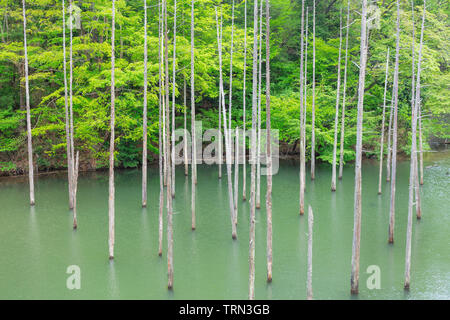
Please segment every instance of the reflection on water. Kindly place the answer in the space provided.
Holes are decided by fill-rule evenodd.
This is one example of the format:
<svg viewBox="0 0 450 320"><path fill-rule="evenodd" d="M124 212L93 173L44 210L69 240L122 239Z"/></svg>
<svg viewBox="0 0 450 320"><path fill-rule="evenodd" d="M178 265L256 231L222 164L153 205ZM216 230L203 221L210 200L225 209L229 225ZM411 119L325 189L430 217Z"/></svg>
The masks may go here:
<svg viewBox="0 0 450 320"><path fill-rule="evenodd" d="M248 294L249 202L239 201L238 240L232 241L229 215L226 170L223 166L223 178L219 180L217 166L199 166L196 207L197 229L192 232L190 205L191 189L190 177L184 177L184 166L178 166L176 174L176 196L174 204L174 291L167 291L166 220L164 215L163 257L157 256L159 187L158 170L154 167L149 170L148 208L141 209L141 179L139 170L116 171L116 255L114 261L108 261L108 228L108 181L106 172L82 173L79 180L78 207L79 229L73 231L71 213L68 209L66 177L64 173L39 176L36 182L36 207L28 206L28 184L26 178L0 178L0 298L85 299L246 299ZM389 183L383 184L383 195L377 196L378 162L366 161L363 165L363 203L361 255L360 292L358 298L349 295L353 216L354 166L345 167L343 179L338 181L336 193L330 193L331 167L326 165L319 165L315 182L306 177L306 205L312 205L314 212L313 283L314 299L450 299L450 228L450 155L449 151L425 153L425 182L421 190L423 214L422 221L414 220L412 248L411 291L405 294L403 287L408 191L409 162L398 163L395 245L388 245ZM299 195L298 163L282 162L273 184L273 284L266 284L266 246L265 177L261 179L261 210L256 211L256 299L306 299L307 217L298 215ZM68 290L66 268L77 264L81 270L81 290ZM381 289L368 290L366 284L370 264L381 268Z"/></svg>

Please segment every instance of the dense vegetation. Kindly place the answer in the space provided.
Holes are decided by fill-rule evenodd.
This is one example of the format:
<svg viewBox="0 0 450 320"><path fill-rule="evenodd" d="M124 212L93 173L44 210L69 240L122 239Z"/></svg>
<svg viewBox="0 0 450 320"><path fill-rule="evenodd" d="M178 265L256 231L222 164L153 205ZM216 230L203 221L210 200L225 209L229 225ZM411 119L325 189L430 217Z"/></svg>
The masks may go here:
<svg viewBox="0 0 450 320"><path fill-rule="evenodd" d="M81 25L73 34L75 143L80 152L82 170L107 167L109 141L111 5L109 0L79 0L74 2L81 10ZM66 168L62 31L62 9L60 0L27 0L27 28L29 57L33 146L38 170ZM120 167L137 167L141 161L144 41L142 0L117 0L116 5L116 165ZM26 170L26 138L23 39L21 2L16 0L0 0L0 172L20 173ZM281 140L289 145L289 152L296 152L299 135L299 78L301 1L297 0L272 0L271 5L271 74L272 128L279 130ZM422 83L422 113L425 139L431 135L450 138L448 123L450 97L448 93L450 52L449 1L441 0L427 4ZM317 0L316 33L316 151L320 160L330 162L332 155L339 35L339 10L346 7L346 1ZM375 155L379 147L386 52L395 47L395 1L373 1L369 11L371 20L364 111L364 130L363 143L366 156ZM214 8L220 1L198 0L195 6L195 71L197 120L203 121L203 129L218 126L218 62ZM401 43L399 101L399 151L407 153L410 148L411 50L412 36L411 1L401 1ZM354 153L359 51L359 1L352 1L349 47L345 149L345 161L354 160ZM149 148L151 161L158 152L158 8L155 0L149 9L148 27L149 31ZM177 61L177 127L183 126L183 78L190 82L190 1L178 0ZM236 4L233 64L233 126L242 126L242 96L244 29L244 1ZM223 41L224 51L225 89L228 77L231 33L231 0L221 4L224 17ZM311 108L312 50L308 50L308 76L307 155L311 134ZM247 74L252 75L252 5L248 5L247 54ZM419 34L422 1L415 0L415 35ZM247 106L251 106L251 90L247 90ZM247 76L247 88L251 88L251 77ZM174 15L169 11L169 27ZM309 49L313 45L309 32ZM311 7L313 1L307 0L306 4ZM312 31L312 18L308 21ZM169 30L170 41L174 34Z"/></svg>

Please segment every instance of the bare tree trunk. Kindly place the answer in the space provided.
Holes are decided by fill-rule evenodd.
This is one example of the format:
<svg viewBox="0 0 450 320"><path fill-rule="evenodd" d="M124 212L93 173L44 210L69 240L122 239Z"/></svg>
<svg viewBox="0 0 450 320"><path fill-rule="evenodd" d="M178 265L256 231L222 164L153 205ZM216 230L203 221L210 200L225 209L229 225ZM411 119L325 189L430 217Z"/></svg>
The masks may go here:
<svg viewBox="0 0 450 320"><path fill-rule="evenodd" d="M334 130L334 136L333 153L332 168L332 172L331 191L336 191L336 159L337 145L338 131L339 113L340 91L340 87L341 65L341 58L342 36L342 9L340 12L340 24L339 45L338 68L337 84L336 105L335 119Z"/></svg>
<svg viewBox="0 0 450 320"><path fill-rule="evenodd" d="M162 95L163 90L162 89L163 84L162 77L162 40L161 42L162 34L162 24L161 5L161 1L158 1L158 11L159 15L158 28L158 50L159 72L159 134L158 139L159 157L159 180L160 186L159 209L159 226L158 230L159 238L158 255L162 256L163 227L163 219L164 197L164 186L163 157L165 157L164 150L164 144L163 139L165 139L165 135L162 135L161 124L162 124L163 112L165 109L164 97Z"/></svg>
<svg viewBox="0 0 450 320"><path fill-rule="evenodd" d="M65 104L65 120L66 142L66 149L68 168L68 180L69 202L69 209L73 209L74 205L72 196L73 192L72 193L73 188L72 183L72 171L73 173L72 165L73 167L71 154L70 122L69 118L68 95L67 79L66 56L66 43L65 28L66 24L65 19L65 4L64 0L62 0L63 29L63 60L64 82Z"/></svg>
<svg viewBox="0 0 450 320"><path fill-rule="evenodd" d="M258 101L257 118L258 116L257 123L257 149L256 162L257 160L256 167L257 165L256 172L256 209L260 209L260 182L261 178L260 167L261 145L261 108L262 92L261 88L262 82L262 39L263 35L262 30L263 3L263 0L261 0L260 6L259 35L259 43L258 74Z"/></svg>
<svg viewBox="0 0 450 320"><path fill-rule="evenodd" d="M231 145L230 136L228 132L229 128L227 125L227 114L225 102L225 96L223 86L222 63L222 46L220 32L222 26L219 27L217 12L217 8L215 8L216 17L217 33L218 44L219 64L219 84L221 95L222 102L223 122L225 141L226 161L227 173L228 193L229 197L230 217L232 229L232 239L237 239L236 220L235 220L233 192L232 178L231 167Z"/></svg>
<svg viewBox="0 0 450 320"><path fill-rule="evenodd" d="M270 5L269 0L266 0L266 144L267 166L267 189L266 193L267 237L267 281L272 282L272 164L271 141L271 120L270 97L270 87L271 83L270 74Z"/></svg>
<svg viewBox="0 0 450 320"><path fill-rule="evenodd" d="M312 278L312 259L313 231L313 221L314 223L313 212L311 206L309 206L308 209L308 256L307 277L307 297L308 301L313 299Z"/></svg>
<svg viewBox="0 0 450 320"><path fill-rule="evenodd" d="M233 60L234 38L234 15L235 5L234 0L232 2L232 24L231 37L230 60L230 75L229 92L229 127L230 141L232 141L231 137L232 131L231 119L232 101L232 94L233 72ZM235 148L235 173L234 196L234 223L237 224L237 203L238 189L239 163L238 159L239 155L238 145L239 141L238 132L238 127L236 127Z"/></svg>
<svg viewBox="0 0 450 320"><path fill-rule="evenodd" d="M239 130L238 126L236 126L235 133L235 168L234 195L234 219L235 225L237 225L238 219L238 199L239 171Z"/></svg>
<svg viewBox="0 0 450 320"><path fill-rule="evenodd" d="M246 83L247 51L247 0L244 0L244 56L243 79L243 137L242 141L243 147L243 201L246 201L246 140L246 87Z"/></svg>
<svg viewBox="0 0 450 320"><path fill-rule="evenodd" d="M115 132L115 50L115 4L115 0L112 0L112 21L111 26L112 30L111 35L111 104L110 127L111 132L110 135L110 143L109 166L109 258L114 259L115 225L115 196L114 173L114 154Z"/></svg>
<svg viewBox="0 0 450 320"><path fill-rule="evenodd" d="M394 111L393 118L392 158L391 171L391 190L390 207L389 240L389 244L394 242L395 213L395 205L396 183L396 166L397 144L397 128L398 106L398 94L399 62L400 40L400 5L399 0L397 0L397 15L396 54L396 58L395 65L393 86L394 92L393 91L394 96L393 111Z"/></svg>
<svg viewBox="0 0 450 320"><path fill-rule="evenodd" d="M367 30L366 26L367 22L367 0L363 0L362 2L360 46L360 56L358 98L357 113L357 125L356 148L355 173L354 213L354 224L353 233L352 256L351 279L351 294L358 294L359 278L360 254L361 219L361 213L362 209L361 194L362 173L361 171L362 149L362 136L364 93L367 55L367 47L368 47L366 34Z"/></svg>
<svg viewBox="0 0 450 320"><path fill-rule="evenodd" d="M70 31L70 42L69 65L70 72L69 77L69 111L70 129L70 133L71 155L71 163L74 163L74 135L73 112L73 28L72 19L70 19L69 27ZM74 172L74 168L72 164L72 170L71 175L73 176ZM72 8L72 0L69 0L70 8ZM73 197L73 187L72 189L72 199ZM72 201L73 204L73 198ZM73 8L72 11L73 13Z"/></svg>
<svg viewBox="0 0 450 320"><path fill-rule="evenodd" d="M173 42L173 59L172 63L173 67L172 84L172 133L171 140L172 147L171 151L172 165L171 171L172 175L171 184L172 185L171 194L174 199L175 195L175 109L175 102L176 96L175 98L176 80L176 40L177 24L176 26L177 18L177 4L176 0L174 0L174 19Z"/></svg>
<svg viewBox="0 0 450 320"><path fill-rule="evenodd" d="M187 136L187 113L186 94L186 79L184 75L183 80L183 97L184 117L184 162L185 176L188 176L189 171L188 166L188 154L187 149L188 151Z"/></svg>
<svg viewBox="0 0 450 320"><path fill-rule="evenodd" d="M306 131L307 109L307 73L308 39L308 25L309 11L309 7L306 7L306 19L305 36L304 47L305 45L304 64L304 76L303 74L304 82L304 89L303 98L304 102L303 115L302 131L303 141L303 145L301 161L301 169L302 173L301 174L302 178L303 194L305 189L306 184L305 180L306 176L305 168L306 164Z"/></svg>
<svg viewBox="0 0 450 320"><path fill-rule="evenodd" d="M191 114L192 148L192 156L191 173L192 177L191 198L191 206L192 222L191 227L194 231L196 227L195 214L195 191L196 193L195 187L197 180L196 152L196 138L195 115L195 82L194 77L195 73L194 66L194 0L192 0L191 5Z"/></svg>
<svg viewBox="0 0 450 320"><path fill-rule="evenodd" d="M346 33L345 55L344 78L343 90L342 107L341 124L340 147L339 170L338 179L342 179L343 175L344 155L344 148L345 126L345 118L346 96L347 77L348 55L348 40L350 24L349 19L350 21L350 0L347 3L347 10Z"/></svg>
<svg viewBox="0 0 450 320"><path fill-rule="evenodd" d="M303 175L304 155L303 151L304 149L303 128L304 102L303 96L304 92L303 86L304 86L303 76L304 50L304 6L304 0L302 0L302 5L301 28L301 34L300 41L301 45L300 62L300 168L299 172L300 186L300 195L299 197L300 215L304 215L304 185L303 180L304 182Z"/></svg>
<svg viewBox="0 0 450 320"><path fill-rule="evenodd" d="M223 150L222 146L223 142L221 127L222 128L221 118L222 110L222 101L221 92L219 88L219 104L218 123L219 121L218 130L219 137L218 142L218 159L219 173L218 178L221 179L222 177L222 168L223 154ZM217 41L221 41L220 39Z"/></svg>
<svg viewBox="0 0 450 320"><path fill-rule="evenodd" d="M147 207L147 89L148 85L147 80L147 57L148 53L147 34L147 0L144 0L144 93L143 104L144 102L143 109L143 149L142 172L142 207Z"/></svg>
<svg viewBox="0 0 450 320"><path fill-rule="evenodd" d="M316 10L315 12L316 7L315 6L316 2L317 1L313 0L313 64L312 87L312 117L311 122L312 120L311 141L311 179L314 180L315 178L315 63L316 59L315 42L315 20Z"/></svg>
<svg viewBox="0 0 450 320"><path fill-rule="evenodd" d="M31 127L30 104L29 82L28 75L28 58L27 47L26 24L26 17L25 0L22 1L23 7L23 17L24 39L24 61L25 59L24 66L25 76L26 94L27 128L28 152L29 177L30 200L30 204L32 207L35 203L34 186L33 158L32 143Z"/></svg>
<svg viewBox="0 0 450 320"><path fill-rule="evenodd" d="M382 115L382 119L381 138L380 142L379 173L379 177L378 194L382 194L382 179L383 157L384 138L385 122L385 116L386 102L387 86L388 82L389 62L389 48L388 48L386 60L385 82L384 89L383 108Z"/></svg>
<svg viewBox="0 0 450 320"><path fill-rule="evenodd" d="M254 301L255 295L255 222L256 200L256 158L256 145L257 139L256 135L257 115L257 61L258 55L257 51L258 47L257 37L258 29L258 2L255 0L254 2L253 47L253 68L252 91L252 122L251 145L251 179L250 202L250 216L249 249L249 299Z"/></svg>
<svg viewBox="0 0 450 320"><path fill-rule="evenodd" d="M73 229L77 229L78 224L77 223L77 199L76 201L77 193L78 178L79 168L79 151L77 151L76 155L75 166L74 171L72 184L73 186Z"/></svg>
<svg viewBox="0 0 450 320"><path fill-rule="evenodd" d="M422 26L420 40L417 74L415 97L412 112L412 131L411 154L410 174L409 183L408 221L407 228L406 247L405 270L405 277L404 288L409 291L410 285L411 254L412 225L414 193L414 189L418 189L417 176L417 120L418 108L420 101L420 90L419 92L420 84L421 66L422 54L423 36L424 30L426 1L424 1L423 7Z"/></svg>
<svg viewBox="0 0 450 320"><path fill-rule="evenodd" d="M424 179L423 181L424 176L423 163L423 146L422 127L422 121L421 108L421 104L419 100L418 111L418 115L419 135L419 146L420 174L420 185L423 185L424 183ZM420 86L419 88L419 93L420 91Z"/></svg>

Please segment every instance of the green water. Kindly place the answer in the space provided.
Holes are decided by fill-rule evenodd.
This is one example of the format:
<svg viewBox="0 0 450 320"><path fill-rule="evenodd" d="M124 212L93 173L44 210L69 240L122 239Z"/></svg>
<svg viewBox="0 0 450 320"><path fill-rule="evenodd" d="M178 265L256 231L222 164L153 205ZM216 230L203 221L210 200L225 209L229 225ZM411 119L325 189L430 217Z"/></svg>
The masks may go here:
<svg viewBox="0 0 450 320"><path fill-rule="evenodd" d="M177 168L174 225L174 292L167 291L166 239L162 258L157 256L159 183L157 167L149 171L149 205L147 209L140 208L140 170L120 171L116 173L116 236L115 261L109 262L107 245L108 231L108 180L106 172L87 173L80 175L78 199L78 230L72 231L72 216L67 207L66 174L40 175L36 182L36 207L30 209L28 202L28 184L25 178L0 178L0 299L246 299L248 294L248 267L249 203L239 202L238 241L232 241L228 206L226 177L219 181L217 166L200 166L198 172L197 201L197 230L191 231L190 196L190 180L185 178L182 166ZM397 207L394 245L388 245L389 183L383 183L383 195L377 196L378 167L376 162L363 162L363 204L361 250L360 299L450 299L450 152L426 154L425 166L433 166L425 169L425 182L421 191L423 214L421 222L414 219L412 245L411 289L408 294L403 290L408 190L409 162L399 162L397 181ZM265 178L262 178L262 208L256 215L256 299L306 299L307 218L298 214L299 183L298 178L298 163L282 162L273 182L273 284L266 284L266 254ZM313 242L313 289L315 299L351 299L350 290L350 271L353 223L353 196L354 166L345 167L343 180L338 182L336 193L330 193L331 167L324 165L318 167L316 180L311 182L308 174L306 188L306 204L313 206L315 217ZM66 286L68 265L78 265L81 269L81 290L68 290ZM379 265L381 272L381 289L367 289L366 282L369 275L366 270L369 265Z"/></svg>

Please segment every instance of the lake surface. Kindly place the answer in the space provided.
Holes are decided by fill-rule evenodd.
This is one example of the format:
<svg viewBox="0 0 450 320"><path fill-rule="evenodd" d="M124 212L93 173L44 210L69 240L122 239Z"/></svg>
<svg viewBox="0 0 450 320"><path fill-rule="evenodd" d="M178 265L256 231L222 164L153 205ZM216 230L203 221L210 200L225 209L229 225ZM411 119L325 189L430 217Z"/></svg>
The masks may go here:
<svg viewBox="0 0 450 320"><path fill-rule="evenodd" d="M78 230L72 230L72 214L68 209L66 173L39 176L36 182L36 207L31 209L28 204L28 181L24 177L0 178L0 299L248 299L249 203L239 201L238 240L232 241L228 202L226 171L223 166L223 179L218 180L218 167L202 165L198 170L197 201L197 230L191 231L190 196L190 179L185 178L182 165L176 170L176 195L174 206L174 292L167 291L166 239L162 258L158 256L158 210L159 188L157 168L150 168L148 209L141 209L141 178L139 170L116 171L116 241L114 262L108 261L108 172L82 173L79 179L78 198ZM383 183L383 195L377 195L378 162L367 161L363 163L363 181L360 292L357 297L350 296L350 280L353 222L354 165L347 165L335 193L330 192L331 167L325 164L318 167L315 181L310 181L308 168L306 182L306 205L311 205L314 211L313 256L313 290L315 299L450 299L450 151L425 154L425 177L422 189L422 221L413 220L411 287L409 293L403 290L408 195L409 162L400 162L398 166L395 241L394 245L388 245L389 183ZM273 180L273 283L266 284L266 241L265 176L262 180L261 209L256 212L256 299L306 299L307 215L299 216L299 167L297 162L281 162L279 171ZM68 290L66 268L77 264L81 270L81 290ZM365 270L371 265L380 266L381 289L368 289L366 283L369 275Z"/></svg>

